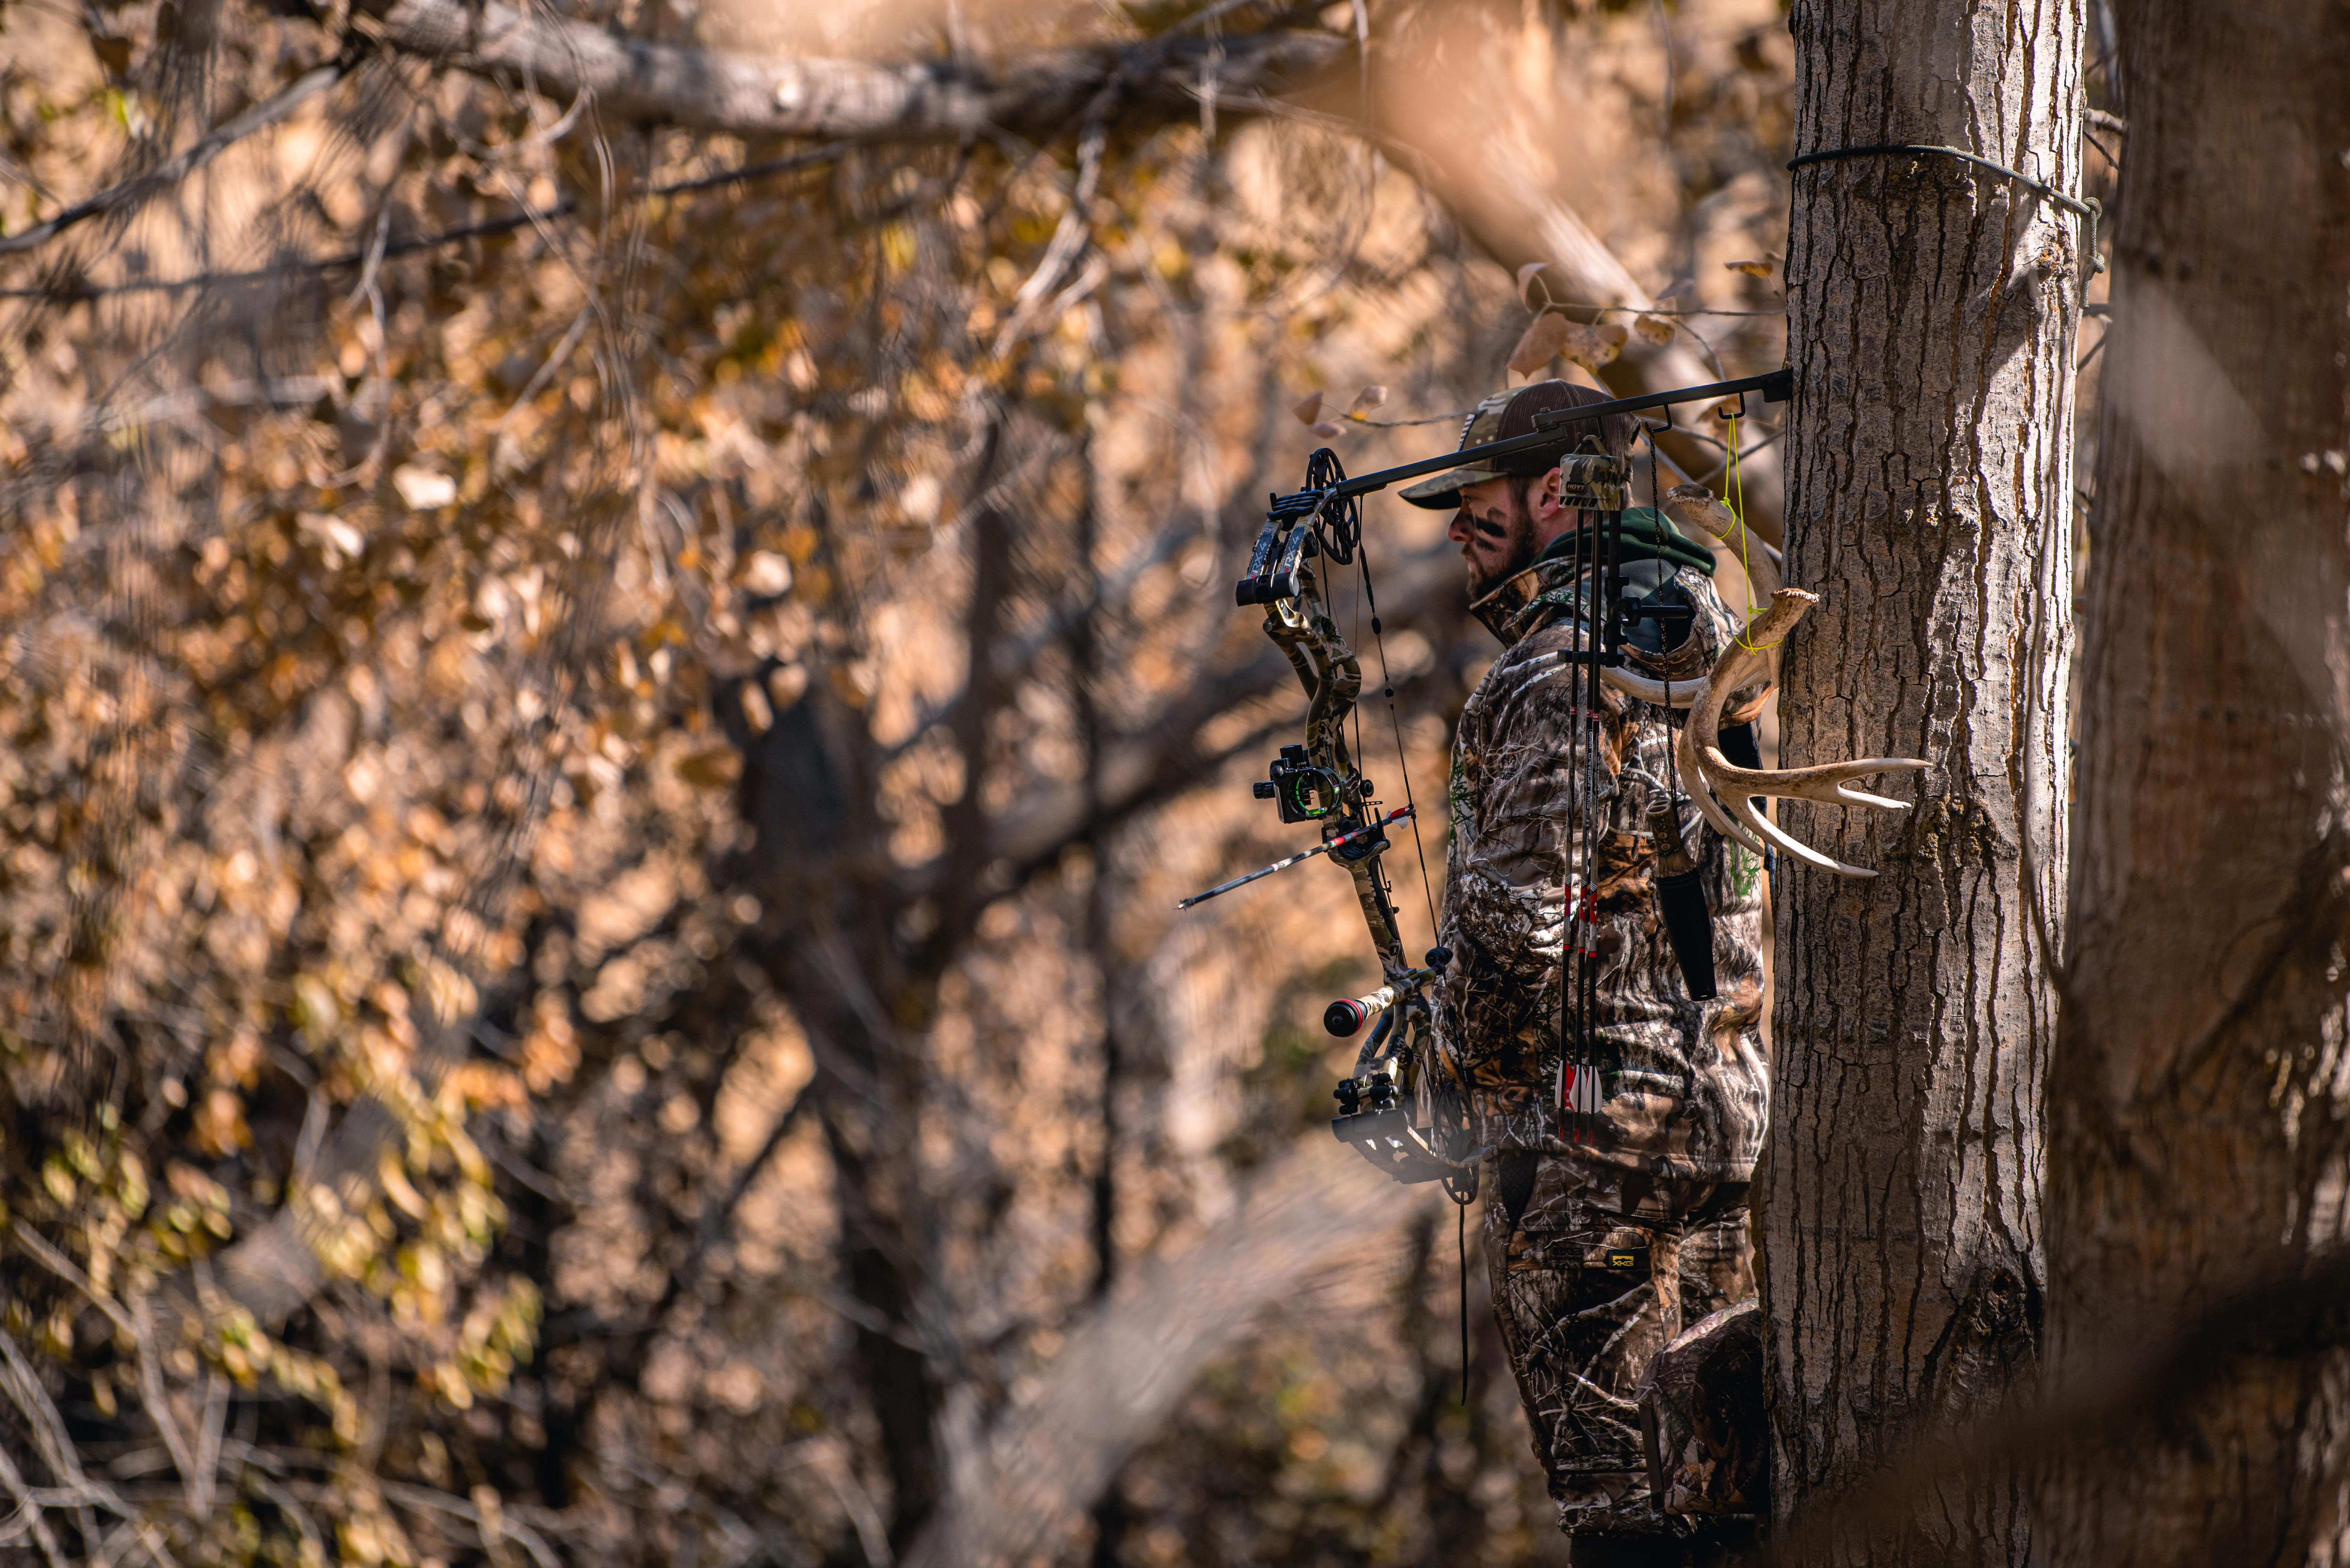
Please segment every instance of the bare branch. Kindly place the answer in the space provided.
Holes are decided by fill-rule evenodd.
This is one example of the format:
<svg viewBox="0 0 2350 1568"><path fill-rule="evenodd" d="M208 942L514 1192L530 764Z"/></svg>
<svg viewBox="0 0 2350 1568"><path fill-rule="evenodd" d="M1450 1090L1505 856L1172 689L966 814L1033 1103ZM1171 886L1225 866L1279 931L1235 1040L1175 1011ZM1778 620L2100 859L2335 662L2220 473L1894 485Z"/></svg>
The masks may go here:
<svg viewBox="0 0 2350 1568"><path fill-rule="evenodd" d="M274 97L227 121L155 169L103 191L40 224L0 240L0 256L30 250L82 222L130 207L186 178L235 141L285 119L310 99L341 79L350 67L348 56L307 72Z"/></svg>
<svg viewBox="0 0 2350 1568"><path fill-rule="evenodd" d="M0 1446L0 1484L16 1502L20 1512L28 1521L30 1530L49 1568L65 1568L56 1537L41 1511L41 1504L34 1498L22 1475L4 1446Z"/></svg>
<svg viewBox="0 0 2350 1568"><path fill-rule="evenodd" d="M1139 110L1172 119L1196 114L1201 61L1221 50L1221 77L1248 90L1282 93L1318 77L1352 50L1346 38L1319 31L1284 30L1218 39L1170 36L1136 45L1044 50L1020 57L998 73L964 59L930 59L899 64L729 54L619 37L591 24L542 19L494 0L475 10L454 0L370 0L372 25L385 44L479 75L528 76L542 92L566 98L588 90L607 115L708 130L876 141L957 140L1005 130L1037 140L1064 133L1106 89L1117 99L1120 121L1131 125Z"/></svg>

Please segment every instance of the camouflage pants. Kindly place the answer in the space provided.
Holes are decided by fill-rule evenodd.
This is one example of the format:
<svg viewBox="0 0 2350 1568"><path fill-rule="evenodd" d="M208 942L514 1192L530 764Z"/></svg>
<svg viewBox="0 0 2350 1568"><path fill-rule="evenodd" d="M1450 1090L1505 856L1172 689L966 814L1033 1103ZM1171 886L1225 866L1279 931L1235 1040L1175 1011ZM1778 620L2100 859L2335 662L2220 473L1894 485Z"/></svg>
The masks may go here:
<svg viewBox="0 0 2350 1568"><path fill-rule="evenodd" d="M1649 1362L1685 1326L1752 1293L1752 1260L1742 1186L1661 1189L1659 1216L1629 1220L1578 1199L1571 1162L1550 1156L1507 1150L1496 1157L1485 1210L1486 1258L1496 1315L1563 1530L1572 1534L1688 1535L1694 1521L1652 1511L1635 1390Z"/></svg>

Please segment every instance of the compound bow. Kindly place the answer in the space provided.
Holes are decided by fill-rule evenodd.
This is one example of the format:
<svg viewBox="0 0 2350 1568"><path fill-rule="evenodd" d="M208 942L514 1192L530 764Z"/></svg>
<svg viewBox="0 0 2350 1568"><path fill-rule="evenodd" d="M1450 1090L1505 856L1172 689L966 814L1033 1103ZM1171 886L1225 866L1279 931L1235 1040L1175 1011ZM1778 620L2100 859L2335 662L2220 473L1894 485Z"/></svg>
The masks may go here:
<svg viewBox="0 0 2350 1568"><path fill-rule="evenodd" d="M1355 566L1361 547L1359 490L1351 490L1334 452L1323 448L1310 457L1305 490L1273 499L1235 600L1265 607L1264 629L1294 668L1308 700L1303 743L1284 746L1254 794L1274 802L1283 823L1315 822L1322 831L1322 844L1180 902L1185 909L1324 852L1349 873L1380 964L1382 985L1368 993L1331 1002L1323 1020L1333 1035L1349 1037L1375 1018L1351 1075L1337 1087L1336 1135L1400 1182L1445 1179L1456 1190L1474 1191L1475 1164L1463 1157L1470 1134L1464 1084L1442 1070L1432 1025L1430 985L1450 956L1439 947L1422 966L1409 961L1380 857L1392 846L1384 829L1417 815L1406 774L1407 804L1383 815L1344 728L1359 701L1362 665L1330 612L1318 564ZM1380 628L1367 567L1361 576L1375 637Z"/></svg>

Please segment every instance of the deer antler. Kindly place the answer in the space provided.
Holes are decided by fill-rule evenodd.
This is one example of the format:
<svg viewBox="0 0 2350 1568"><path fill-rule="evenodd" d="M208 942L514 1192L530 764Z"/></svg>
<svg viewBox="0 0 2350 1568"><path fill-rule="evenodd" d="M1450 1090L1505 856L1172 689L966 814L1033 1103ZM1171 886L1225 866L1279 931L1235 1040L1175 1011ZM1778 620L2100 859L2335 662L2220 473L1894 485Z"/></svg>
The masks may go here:
<svg viewBox="0 0 2350 1568"><path fill-rule="evenodd" d="M1662 496L1663 511L1685 530L1700 531L1734 548L1741 547L1737 537L1743 525L1732 512L1702 485L1689 483L1675 487ZM1603 670L1602 679L1607 685L1640 701L1687 709L1696 701L1699 686L1693 681L1669 683L1618 666ZM1775 554L1761 540L1752 540L1740 553L1754 601L1768 603L1782 586ZM1775 660L1771 660L1768 677L1776 680Z"/></svg>
<svg viewBox="0 0 2350 1568"><path fill-rule="evenodd" d="M1874 877L1877 871L1839 862L1794 839L1755 809L1749 796L1767 795L1903 811L1907 804L1846 787L1850 780L1886 771L1921 771L1929 764L1918 759L1877 758L1783 770L1745 769L1731 763L1719 748L1719 723L1727 697L1769 668L1769 652L1818 600L1808 591L1781 587L1773 594L1770 607L1724 649L1691 709L1680 736L1679 759L1683 777L1701 781L1692 794L1702 815L1721 834L1760 855L1764 838L1810 864L1852 877Z"/></svg>

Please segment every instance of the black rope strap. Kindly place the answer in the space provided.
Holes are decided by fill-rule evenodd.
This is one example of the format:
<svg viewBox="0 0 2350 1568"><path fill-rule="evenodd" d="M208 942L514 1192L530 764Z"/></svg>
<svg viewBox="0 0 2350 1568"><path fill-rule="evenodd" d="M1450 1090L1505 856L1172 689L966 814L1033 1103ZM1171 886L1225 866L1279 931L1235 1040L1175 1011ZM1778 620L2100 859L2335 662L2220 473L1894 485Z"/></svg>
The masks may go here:
<svg viewBox="0 0 2350 1568"><path fill-rule="evenodd" d="M2097 228L2103 207L2095 198L2076 198L2016 169L1956 147L1934 144L1876 144L1815 151L1791 158L1784 167L1791 172L1803 167L1838 160L1875 157L1937 155L1956 158L2017 182L2038 196L2085 219L2085 252L2090 266L2082 275L2082 290L2085 302L2090 276L2106 270L2106 260L2096 253Z"/></svg>

